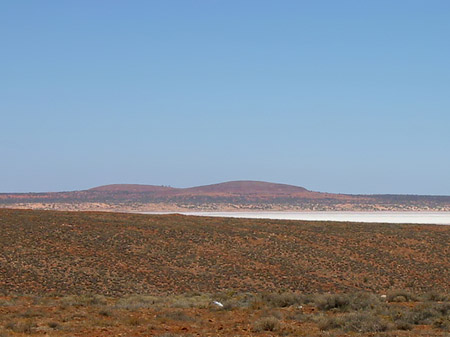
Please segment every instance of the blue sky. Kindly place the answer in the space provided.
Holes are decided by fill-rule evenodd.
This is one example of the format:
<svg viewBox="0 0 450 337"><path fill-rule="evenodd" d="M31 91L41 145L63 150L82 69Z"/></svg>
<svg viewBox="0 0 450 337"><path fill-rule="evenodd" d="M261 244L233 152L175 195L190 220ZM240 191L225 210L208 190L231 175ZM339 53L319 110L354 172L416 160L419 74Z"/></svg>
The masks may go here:
<svg viewBox="0 0 450 337"><path fill-rule="evenodd" d="M297 1L170 0L158 1L33 1L15 0L0 2L0 192L55 191L81 189L109 183L141 183L181 187L244 179L270 181L300 185L312 190L347 193L450 194L450 1L383 1Z"/></svg>

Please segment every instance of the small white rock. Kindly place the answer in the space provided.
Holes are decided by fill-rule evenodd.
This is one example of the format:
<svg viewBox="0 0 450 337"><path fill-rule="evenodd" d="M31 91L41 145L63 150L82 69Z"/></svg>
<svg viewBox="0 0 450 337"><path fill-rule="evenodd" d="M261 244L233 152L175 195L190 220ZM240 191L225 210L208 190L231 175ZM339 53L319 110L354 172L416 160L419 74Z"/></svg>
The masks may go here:
<svg viewBox="0 0 450 337"><path fill-rule="evenodd" d="M219 307L223 308L224 306L221 302L215 301L213 301L213 304L217 305Z"/></svg>

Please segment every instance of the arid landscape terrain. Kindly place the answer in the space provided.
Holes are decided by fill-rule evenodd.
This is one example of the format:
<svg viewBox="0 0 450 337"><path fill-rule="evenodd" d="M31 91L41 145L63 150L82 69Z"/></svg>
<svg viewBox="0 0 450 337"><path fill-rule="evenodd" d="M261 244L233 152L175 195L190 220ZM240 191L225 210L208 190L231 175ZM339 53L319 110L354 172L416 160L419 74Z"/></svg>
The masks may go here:
<svg viewBox="0 0 450 337"><path fill-rule="evenodd" d="M0 1L1 70L0 195L0 337L450 337L450 43L450 0L353 1L252 1L216 0L134 1Z"/></svg>
<svg viewBox="0 0 450 337"><path fill-rule="evenodd" d="M149 215L102 212L71 212L1 209L0 214L1 237L0 242L0 304L2 336L42 335L55 336L272 336L445 336L448 332L450 275L449 226L315 222L197 217L178 215Z"/></svg>
<svg viewBox="0 0 450 337"><path fill-rule="evenodd" d="M450 196L392 195L356 195L325 193L310 191L302 187L264 182L252 181L233 181L224 183L187 188L176 188L164 186L120 184L107 185L80 191L43 193L6 193L0 194L0 207L63 210L114 211L118 212L131 211L138 212L161 211L313 211L450 211Z"/></svg>

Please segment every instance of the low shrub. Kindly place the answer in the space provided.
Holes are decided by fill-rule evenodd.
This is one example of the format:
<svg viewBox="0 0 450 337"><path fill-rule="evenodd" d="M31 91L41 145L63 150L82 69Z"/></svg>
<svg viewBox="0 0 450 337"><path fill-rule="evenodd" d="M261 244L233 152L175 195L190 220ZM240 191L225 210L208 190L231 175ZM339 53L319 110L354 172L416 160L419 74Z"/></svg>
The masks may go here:
<svg viewBox="0 0 450 337"><path fill-rule="evenodd" d="M131 326L140 326L144 324L144 320L142 318L135 316L130 316L126 321L127 324Z"/></svg>
<svg viewBox="0 0 450 337"><path fill-rule="evenodd" d="M5 328L14 332L18 333L31 334L33 331L37 326L36 324L30 321L29 321L18 323L14 322L10 322L5 325Z"/></svg>
<svg viewBox="0 0 450 337"><path fill-rule="evenodd" d="M382 303L379 297L374 294L363 292L357 292L359 293L350 294L349 297L349 308L352 310L357 310L355 311L373 309L380 306Z"/></svg>
<svg viewBox="0 0 450 337"><path fill-rule="evenodd" d="M99 315L103 316L108 317L112 316L112 312L109 310L105 308L106 309L102 309L99 311Z"/></svg>
<svg viewBox="0 0 450 337"><path fill-rule="evenodd" d="M425 324L428 325L432 324L437 319L443 316L446 312L444 306L422 304L416 307L410 311L407 317L408 321L412 324L419 325Z"/></svg>
<svg viewBox="0 0 450 337"><path fill-rule="evenodd" d="M213 299L208 295L206 294L202 294L204 295L184 296L182 295L173 297L173 298L168 299L170 308L171 307L184 309L182 308L207 308Z"/></svg>
<svg viewBox="0 0 450 337"><path fill-rule="evenodd" d="M263 317L256 321L253 325L253 331L255 332L270 331L275 331L279 330L281 326L280 322L277 318L273 317Z"/></svg>
<svg viewBox="0 0 450 337"><path fill-rule="evenodd" d="M261 294L261 300L271 306L276 307L286 307L301 303L301 296L298 295L294 293L289 292L286 292L282 293L265 293Z"/></svg>
<svg viewBox="0 0 450 337"><path fill-rule="evenodd" d="M322 295L318 295L315 301L315 305L316 305L318 309L326 311L329 310L336 309L343 310L347 309L350 304L350 299L348 295L338 294L324 294Z"/></svg>
<svg viewBox="0 0 450 337"><path fill-rule="evenodd" d="M436 291L431 291L421 295L420 298L421 300L426 301L439 302L450 301L450 297L448 294L440 293Z"/></svg>
<svg viewBox="0 0 450 337"><path fill-rule="evenodd" d="M41 317L43 316L43 312L39 310L35 309L27 309L27 310L19 314L20 317L29 318Z"/></svg>
<svg viewBox="0 0 450 337"><path fill-rule="evenodd" d="M394 321L396 325L405 325L407 324L412 325L431 325L435 322L443 322L443 325L445 325L444 321L448 316L450 312L450 303L446 302L444 303L426 302L428 303L423 303L411 309L399 306L395 307L389 309L388 314L392 321Z"/></svg>
<svg viewBox="0 0 450 337"><path fill-rule="evenodd" d="M262 318L269 317L273 317L279 320L283 319L283 314L279 311L266 310L262 312L261 315Z"/></svg>
<svg viewBox="0 0 450 337"><path fill-rule="evenodd" d="M102 305L106 305L107 303L106 299L104 296L100 295L77 295L73 296L69 296L63 297L60 302L64 305L71 306L79 306Z"/></svg>
<svg viewBox="0 0 450 337"><path fill-rule="evenodd" d="M387 293L387 301L390 302L403 302L416 301L417 297L413 294L410 292L406 290L394 290Z"/></svg>
<svg viewBox="0 0 450 337"><path fill-rule="evenodd" d="M407 321L402 319L403 320L397 320L395 323L395 329L400 330L411 330L413 326L408 322Z"/></svg>
<svg viewBox="0 0 450 337"><path fill-rule="evenodd" d="M119 309L134 310L136 310L144 308L149 308L153 307L161 302L161 299L157 297L152 296L138 295L132 295L134 296L129 296L119 299L116 304L115 307Z"/></svg>
<svg viewBox="0 0 450 337"><path fill-rule="evenodd" d="M369 313L353 313L346 316L344 330L348 331L361 332L381 332L389 330L390 326L385 320L380 317L373 315Z"/></svg>
<svg viewBox="0 0 450 337"><path fill-rule="evenodd" d="M318 326L320 330L331 330L335 329L342 328L342 322L336 317L329 317L324 315L316 319L316 321Z"/></svg>
<svg viewBox="0 0 450 337"><path fill-rule="evenodd" d="M431 305L434 310L438 311L441 315L445 316L449 316L450 314L450 301L442 303L436 303Z"/></svg>
<svg viewBox="0 0 450 337"><path fill-rule="evenodd" d="M349 332L383 332L388 330L391 328L389 324L385 320L378 316L374 314L368 313L351 313L336 317L323 317L318 323L318 325L321 330L339 329Z"/></svg>
<svg viewBox="0 0 450 337"><path fill-rule="evenodd" d="M436 319L433 323L433 327L444 330L445 331L450 331L450 318L448 317L443 317Z"/></svg>
<svg viewBox="0 0 450 337"><path fill-rule="evenodd" d="M47 324L50 328L54 329L58 329L60 326L61 325L57 322L53 321L49 322Z"/></svg>
<svg viewBox="0 0 450 337"><path fill-rule="evenodd" d="M290 320L296 321L300 323L308 322L310 320L310 316L300 311L296 311L288 315L287 318Z"/></svg>

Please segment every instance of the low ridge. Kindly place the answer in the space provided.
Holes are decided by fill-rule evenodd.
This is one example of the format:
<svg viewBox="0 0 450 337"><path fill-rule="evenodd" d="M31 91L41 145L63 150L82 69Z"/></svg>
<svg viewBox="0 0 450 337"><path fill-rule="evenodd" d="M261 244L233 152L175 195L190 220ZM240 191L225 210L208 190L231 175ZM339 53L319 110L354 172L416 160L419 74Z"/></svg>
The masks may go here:
<svg viewBox="0 0 450 337"><path fill-rule="evenodd" d="M111 184L109 185L105 185L92 188L87 191L110 192L131 192L135 193L156 192L160 192L174 190L176 189L171 187L165 186L148 185L138 184Z"/></svg>

